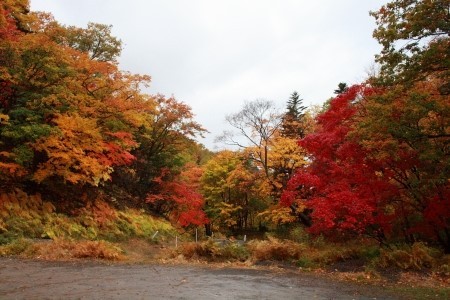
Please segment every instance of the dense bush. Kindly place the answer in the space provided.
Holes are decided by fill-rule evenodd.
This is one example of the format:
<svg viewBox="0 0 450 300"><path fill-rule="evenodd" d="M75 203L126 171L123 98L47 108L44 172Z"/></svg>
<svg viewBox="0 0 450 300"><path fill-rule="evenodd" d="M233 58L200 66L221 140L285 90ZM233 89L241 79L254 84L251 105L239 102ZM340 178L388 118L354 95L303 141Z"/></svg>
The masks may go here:
<svg viewBox="0 0 450 300"><path fill-rule="evenodd" d="M239 244L233 243L228 243L224 244L216 242L213 240L209 240L207 241L198 243L192 242L183 243L179 248L175 250L174 255L183 255L184 258L191 259L204 259L214 261L244 261L249 258L249 252L245 246Z"/></svg>

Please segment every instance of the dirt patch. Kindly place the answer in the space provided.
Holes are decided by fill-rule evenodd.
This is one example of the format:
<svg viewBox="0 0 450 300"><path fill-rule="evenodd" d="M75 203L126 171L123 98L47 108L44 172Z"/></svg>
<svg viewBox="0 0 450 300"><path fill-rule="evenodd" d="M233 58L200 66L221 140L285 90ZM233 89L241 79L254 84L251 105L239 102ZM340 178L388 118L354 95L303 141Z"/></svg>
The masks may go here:
<svg viewBox="0 0 450 300"><path fill-rule="evenodd" d="M168 255L166 254L171 251L166 245L150 243L144 240L140 239L131 239L126 242L120 244L120 248L123 250L128 262L137 263L146 263L161 259Z"/></svg>
<svg viewBox="0 0 450 300"><path fill-rule="evenodd" d="M363 272L365 269L365 265L367 262L363 259L347 259L349 260L340 261L333 264L328 267L327 269L331 271L346 272Z"/></svg>

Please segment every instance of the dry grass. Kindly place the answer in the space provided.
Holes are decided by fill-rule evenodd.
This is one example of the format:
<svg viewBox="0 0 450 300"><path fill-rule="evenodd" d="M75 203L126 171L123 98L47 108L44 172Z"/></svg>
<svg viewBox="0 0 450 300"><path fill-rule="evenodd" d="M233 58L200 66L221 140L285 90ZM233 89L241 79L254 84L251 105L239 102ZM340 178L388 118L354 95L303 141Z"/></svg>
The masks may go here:
<svg viewBox="0 0 450 300"><path fill-rule="evenodd" d="M211 240L207 240L209 241L198 243L190 242L184 243L172 253L172 257L176 257L181 255L186 259L192 259L214 261L244 261L248 259L250 255L246 247L242 245L231 243L225 245L221 245Z"/></svg>
<svg viewBox="0 0 450 300"><path fill-rule="evenodd" d="M164 242L178 234L177 230L167 221L147 214L143 211L133 209L117 210L102 199L87 203L85 207L67 214L56 213L55 208L51 203L44 201L39 194L35 195L28 195L19 189L9 194L0 193L0 245L6 245L20 238L39 239L39 238L62 239L97 240L122 241L131 238L141 238L149 240Z"/></svg>
<svg viewBox="0 0 450 300"><path fill-rule="evenodd" d="M437 264L437 260L434 256L439 255L433 249L428 247L421 243L415 243L411 248L407 248L390 250L382 250L380 257L378 261L379 266L385 268L395 266L401 269L406 270L421 270L425 268L431 268Z"/></svg>
<svg viewBox="0 0 450 300"><path fill-rule="evenodd" d="M116 246L110 243L103 241L82 241L84 242L79 242L72 244L70 242L67 244L69 251L72 250L71 252L74 258L91 258L111 260L118 260L123 259L122 250ZM64 244L61 245L64 247Z"/></svg>
<svg viewBox="0 0 450 300"><path fill-rule="evenodd" d="M30 257L48 260L59 260L82 259L90 258L91 259L114 260L123 260L124 258L123 251L117 246L111 243L104 241L81 241L59 240L46 242L34 243L28 242L27 247L23 247L20 251L5 253L11 255L19 255L25 257Z"/></svg>
<svg viewBox="0 0 450 300"><path fill-rule="evenodd" d="M271 237L268 240L258 241L257 240L249 242L248 247L252 256L256 260L271 260L282 261L295 260L300 258L306 247L302 245L289 240L281 240Z"/></svg>
<svg viewBox="0 0 450 300"><path fill-rule="evenodd" d="M205 256L205 254L210 254L206 257L210 257L212 253L212 250L207 252L203 250L203 247L201 247L201 244L190 242L186 243L184 243L172 254L175 256L181 254L184 258L188 259L197 258Z"/></svg>
<svg viewBox="0 0 450 300"><path fill-rule="evenodd" d="M21 239L17 239L6 245L0 246L0 256L10 256L19 255L23 253L29 249L33 245L31 241L27 239L19 238Z"/></svg>
<svg viewBox="0 0 450 300"><path fill-rule="evenodd" d="M303 243L299 243L289 240L284 240L270 237L266 240L253 240L246 244L242 245L231 243L221 245L212 241L197 243L189 242L183 243L173 252L172 257L176 257L181 254L184 259L215 261L221 260L242 261L249 259L253 261L275 261L294 262L299 266L308 268L321 267L354 258L358 258L361 254L361 249L354 246L339 246L334 244L318 247Z"/></svg>

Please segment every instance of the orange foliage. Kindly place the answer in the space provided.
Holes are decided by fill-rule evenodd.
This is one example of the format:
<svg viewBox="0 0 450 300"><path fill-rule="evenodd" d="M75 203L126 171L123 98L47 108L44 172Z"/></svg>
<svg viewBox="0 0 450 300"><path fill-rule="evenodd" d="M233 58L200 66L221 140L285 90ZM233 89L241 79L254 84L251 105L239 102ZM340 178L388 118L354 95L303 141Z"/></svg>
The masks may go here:
<svg viewBox="0 0 450 300"><path fill-rule="evenodd" d="M48 157L47 161L39 165L39 169L34 173L34 179L40 182L51 176L60 176L65 180L73 184L80 183L89 183L96 186L103 180L109 180L113 165L121 165L130 163L134 157L128 152L113 142L105 143L95 119L84 118L76 114L66 115L59 115L55 121L59 128L49 136L43 138L34 146L35 150L45 152ZM135 144L129 134L111 133L108 135L119 139L123 145L129 147Z"/></svg>

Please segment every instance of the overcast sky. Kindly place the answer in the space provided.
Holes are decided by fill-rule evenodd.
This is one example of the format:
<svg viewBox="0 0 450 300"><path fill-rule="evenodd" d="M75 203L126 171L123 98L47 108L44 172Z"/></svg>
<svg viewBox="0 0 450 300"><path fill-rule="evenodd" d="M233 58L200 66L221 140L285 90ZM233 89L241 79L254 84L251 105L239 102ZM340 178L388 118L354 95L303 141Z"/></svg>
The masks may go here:
<svg viewBox="0 0 450 300"><path fill-rule="evenodd" d="M197 121L210 131L206 138L199 141L211 149L223 147L212 142L226 127L225 116L240 110L244 102L262 98L274 101L282 109L291 94L296 89L306 105L320 104L332 96L339 82L356 83L364 79L374 60L374 55L382 49L372 37L375 21L369 14L369 10L376 10L388 1L373 0L212 0L31 0L31 10L51 12L60 23L85 27L90 22L113 25L113 34L122 40L124 48L120 60L120 68L134 73L147 74L152 77L152 85L147 92L152 94L161 93L167 96L173 96L191 106Z"/></svg>

